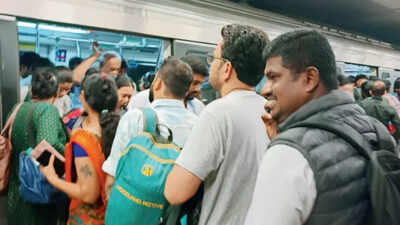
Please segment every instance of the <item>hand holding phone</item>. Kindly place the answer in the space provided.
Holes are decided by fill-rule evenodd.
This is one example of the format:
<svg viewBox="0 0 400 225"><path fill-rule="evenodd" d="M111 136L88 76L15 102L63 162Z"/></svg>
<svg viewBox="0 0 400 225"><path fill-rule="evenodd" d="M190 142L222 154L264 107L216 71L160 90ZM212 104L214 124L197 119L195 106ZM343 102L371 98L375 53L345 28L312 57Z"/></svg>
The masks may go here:
<svg viewBox="0 0 400 225"><path fill-rule="evenodd" d="M54 157L54 167L55 171L58 176L58 177L62 177L65 171L65 163L56 157ZM43 166L48 166L52 155L48 150L46 151L45 151L35 160L38 162Z"/></svg>
<svg viewBox="0 0 400 225"><path fill-rule="evenodd" d="M55 156L53 155L51 155L49 159L48 165L46 166L41 165L40 168L41 173L43 174L50 184L54 185L54 183L58 178L59 177L57 173L54 168L54 164Z"/></svg>
<svg viewBox="0 0 400 225"><path fill-rule="evenodd" d="M45 140L44 140L38 144L32 151L29 155L36 160L39 164L43 166L47 166L49 163L51 157L53 154L55 158L54 163L55 170L58 176L61 177L63 176L65 168L64 161L65 163L65 158L56 150Z"/></svg>
<svg viewBox="0 0 400 225"><path fill-rule="evenodd" d="M271 111L272 107L274 107L276 103L276 100L269 100L264 106L265 111L262 115L261 117L265 125L267 134L269 138L270 139L274 138L278 133L278 124L276 120L272 117Z"/></svg>
<svg viewBox="0 0 400 225"><path fill-rule="evenodd" d="M95 40L92 44L92 55L96 57L100 57L101 53L102 55L102 50L99 46L99 43L96 41Z"/></svg>

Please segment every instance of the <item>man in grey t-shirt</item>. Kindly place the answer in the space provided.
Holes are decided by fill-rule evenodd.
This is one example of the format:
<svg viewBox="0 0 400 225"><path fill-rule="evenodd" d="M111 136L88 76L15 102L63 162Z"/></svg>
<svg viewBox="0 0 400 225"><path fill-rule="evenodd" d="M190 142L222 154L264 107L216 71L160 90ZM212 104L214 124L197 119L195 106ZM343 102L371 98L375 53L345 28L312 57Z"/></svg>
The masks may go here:
<svg viewBox="0 0 400 225"><path fill-rule="evenodd" d="M265 99L253 92L253 88L262 78L265 61L262 57L262 51L268 42L268 37L263 31L249 26L237 25L227 25L221 30L223 40L217 45L213 55L209 55L210 71L209 83L220 93L221 99L211 103L203 110L198 122L194 127L188 139L182 152L167 179L164 192L166 199L172 204L180 204L186 201L195 194L201 182L204 182L204 194L199 225L230 224L243 224L251 200L260 161L268 143L266 132L261 119L264 108Z"/></svg>

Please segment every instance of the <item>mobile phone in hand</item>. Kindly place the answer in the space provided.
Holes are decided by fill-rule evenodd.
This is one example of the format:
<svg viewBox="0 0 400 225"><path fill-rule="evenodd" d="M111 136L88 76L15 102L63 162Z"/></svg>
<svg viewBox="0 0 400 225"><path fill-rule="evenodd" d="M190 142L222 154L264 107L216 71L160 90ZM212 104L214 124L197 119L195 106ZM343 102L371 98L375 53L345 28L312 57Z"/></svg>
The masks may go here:
<svg viewBox="0 0 400 225"><path fill-rule="evenodd" d="M54 167L56 172L59 177L62 177L65 171L65 164L61 160L56 157L55 158L54 163ZM38 162L43 166L47 166L49 162L51 155L51 153L47 150L46 150L42 152L42 154L35 160Z"/></svg>

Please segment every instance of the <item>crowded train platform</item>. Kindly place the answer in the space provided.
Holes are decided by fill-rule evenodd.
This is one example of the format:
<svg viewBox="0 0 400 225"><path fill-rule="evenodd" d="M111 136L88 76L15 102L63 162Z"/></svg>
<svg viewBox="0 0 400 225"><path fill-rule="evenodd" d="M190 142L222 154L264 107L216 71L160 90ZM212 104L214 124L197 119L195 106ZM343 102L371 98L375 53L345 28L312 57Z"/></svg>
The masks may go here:
<svg viewBox="0 0 400 225"><path fill-rule="evenodd" d="M307 0L300 4L285 0L278 4L254 0L179 1L175 0L99 1L7 0L0 10L0 128L0 225L400 225L400 36L378 33L353 25L339 16L354 18L354 23L374 23L374 27L392 26L395 31L400 25L392 22L400 17L393 14L379 21L370 21L350 14L351 9L361 15L379 15L390 12L398 5L368 0L362 7L351 1L345 3L324 3L320 13L316 11L315 1ZM328 7L341 7L342 14L336 14ZM306 8L315 10L305 14ZM321 12L327 17L319 18Z"/></svg>

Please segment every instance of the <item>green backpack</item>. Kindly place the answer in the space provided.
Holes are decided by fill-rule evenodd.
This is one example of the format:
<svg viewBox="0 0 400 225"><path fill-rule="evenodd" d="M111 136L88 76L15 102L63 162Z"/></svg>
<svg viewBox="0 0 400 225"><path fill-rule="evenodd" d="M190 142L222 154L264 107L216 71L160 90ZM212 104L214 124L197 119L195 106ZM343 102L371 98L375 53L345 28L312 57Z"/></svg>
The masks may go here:
<svg viewBox="0 0 400 225"><path fill-rule="evenodd" d="M308 120L293 124L288 128L301 127L305 127L321 129L331 132L342 138L350 144L363 156L369 161L367 169L368 190L371 203L371 213L368 219L369 225L400 225L400 160L394 149L395 147L391 135L383 124L376 120L374 125L377 135L377 146L373 147L371 143L355 129L343 122L339 124L338 122L316 116L313 120Z"/></svg>
<svg viewBox="0 0 400 225"><path fill-rule="evenodd" d="M130 141L126 148L122 153L117 168L115 176L115 182L113 186L107 206L105 220L105 224L110 225L157 225L163 222L165 214L169 205L163 194L166 179L175 162L180 152L180 148L172 143L172 132L168 127L169 135L168 139L161 136L158 127L156 113L150 108L143 109L144 123L144 132L139 134Z"/></svg>

